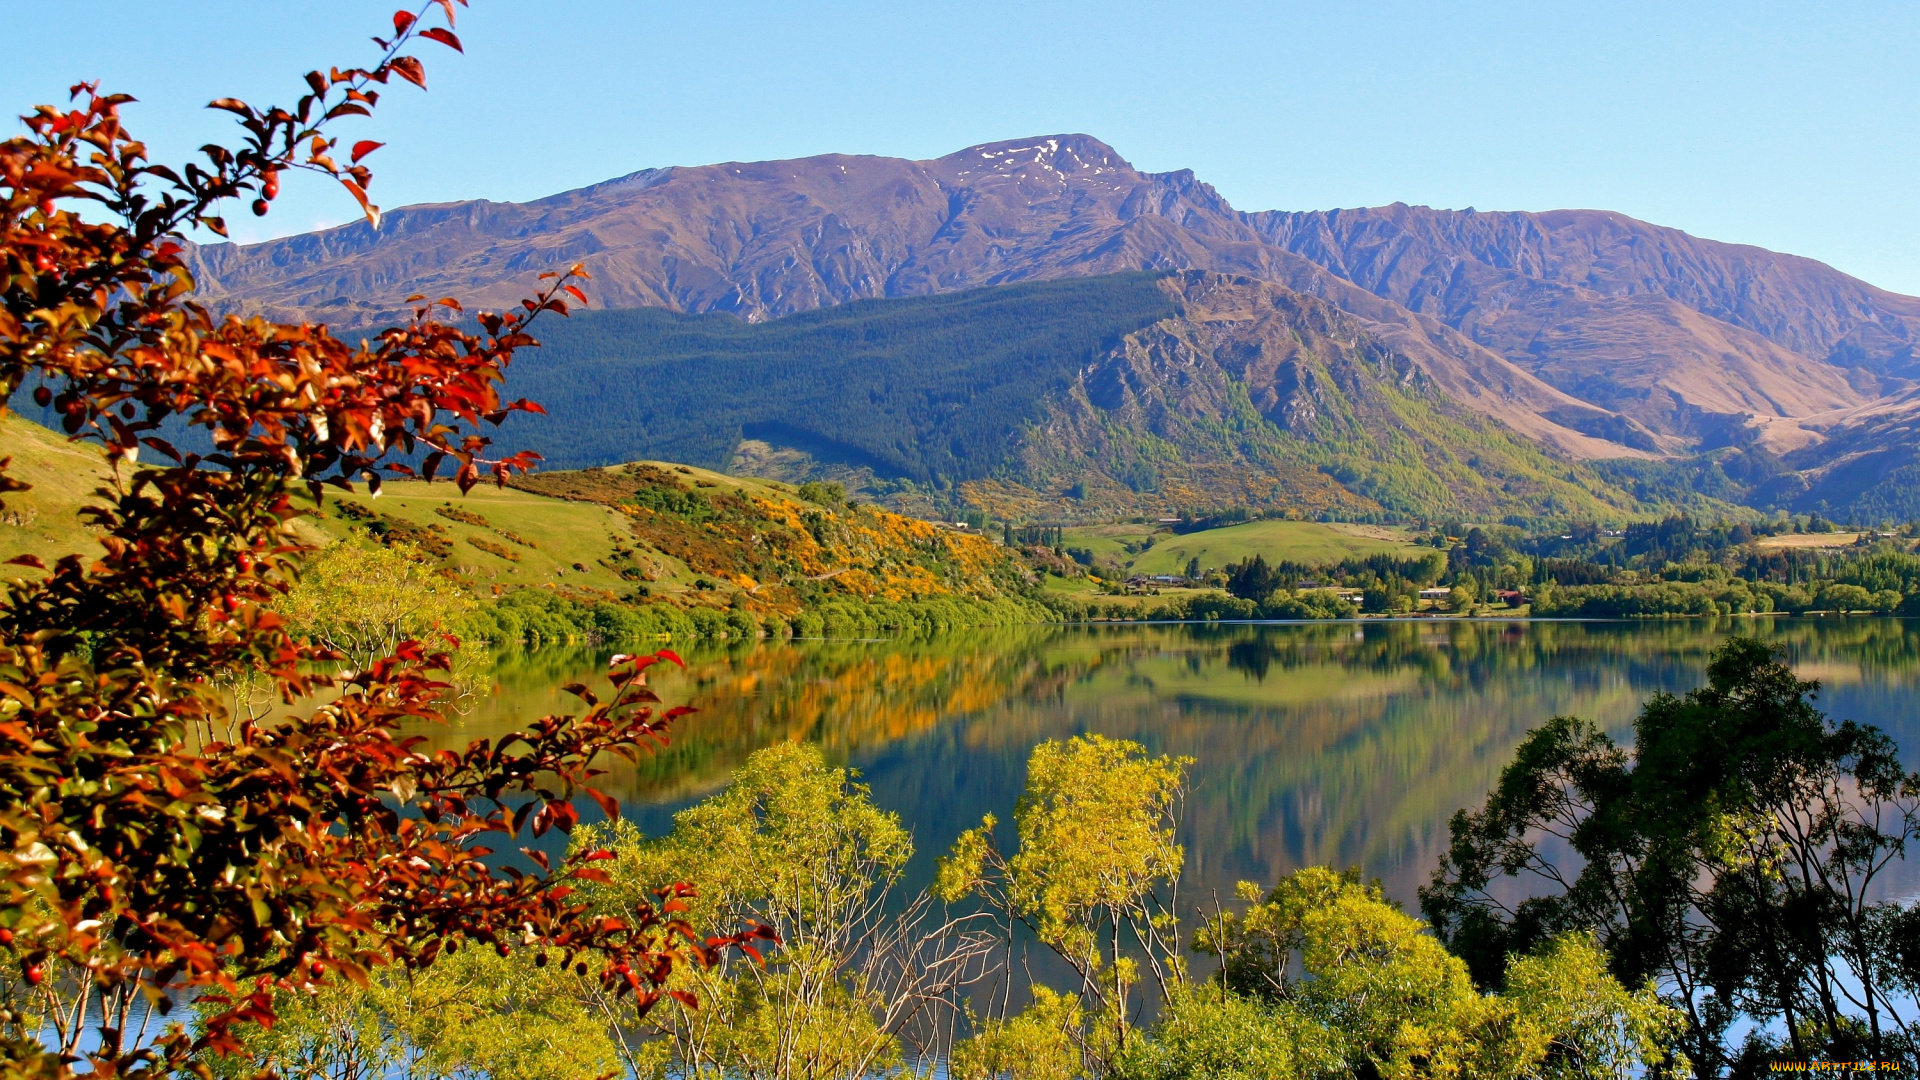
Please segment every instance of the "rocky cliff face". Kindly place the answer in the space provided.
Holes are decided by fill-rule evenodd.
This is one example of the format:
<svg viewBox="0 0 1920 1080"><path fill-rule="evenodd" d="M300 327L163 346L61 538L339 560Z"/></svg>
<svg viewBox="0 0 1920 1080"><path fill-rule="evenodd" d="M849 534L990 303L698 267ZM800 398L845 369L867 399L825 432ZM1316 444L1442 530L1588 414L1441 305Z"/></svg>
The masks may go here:
<svg viewBox="0 0 1920 1080"><path fill-rule="evenodd" d="M1582 466L1574 465L1450 397L1421 363L1392 345L1393 330L1280 284L1206 272L1185 272L1161 282L1180 303L1180 314L1132 333L1086 367L1070 389L1048 401L1044 418L1023 433L998 481L969 485L970 499L1000 513L1031 514L1076 484L1086 491L1076 500L1110 514L1252 503L1281 505L1314 512L1428 515L1445 512L1486 517L1613 516L1632 506L1632 499Z"/></svg>
<svg viewBox="0 0 1920 1080"><path fill-rule="evenodd" d="M377 233L363 223L249 247L205 246L194 253L203 295L220 308L360 326L396 317L407 294L456 295L473 305L507 307L525 293L539 272L585 263L596 305L730 313L755 322L857 299L916 296L1022 281L1145 269L1197 270L1281 285L1361 321L1369 338L1413 364L1439 395L1572 459L1675 455L1731 446L1789 455L1813 499L1840 454L1908 435L1884 422L1920 378L1920 300L1879 290L1810 260L1708 241L1606 212L1484 213L1403 206L1305 213L1240 213L1189 172L1141 173L1096 138L1064 135L983 144L929 162L835 154L797 160L650 170L528 204L460 203L397 209ZM1308 374L1280 365L1267 388L1288 431L1323 420ZM1125 381L1087 388L1090 403L1121 393Z"/></svg>
<svg viewBox="0 0 1920 1080"><path fill-rule="evenodd" d="M402 317L407 294L456 295L470 306L512 306L540 273L583 262L596 306L727 312L755 321L858 299L923 295L1019 281L1149 269L1201 269L1284 283L1366 318L1465 404L1576 457L1612 456L1654 449L1657 443L1639 424L1565 394L1429 315L1413 313L1271 243L1192 173L1142 174L1099 140L1072 135L983 145L928 162L834 155L790 161L653 170L528 204L467 203L404 208L390 213L378 232L364 223L247 247L220 245L197 249L196 274L208 302L239 312L356 325Z"/></svg>

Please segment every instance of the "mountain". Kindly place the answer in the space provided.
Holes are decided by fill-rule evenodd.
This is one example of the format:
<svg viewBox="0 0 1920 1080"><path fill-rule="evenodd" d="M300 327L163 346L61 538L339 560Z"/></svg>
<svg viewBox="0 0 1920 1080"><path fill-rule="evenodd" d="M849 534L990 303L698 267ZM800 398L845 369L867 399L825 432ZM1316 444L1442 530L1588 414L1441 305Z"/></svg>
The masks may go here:
<svg viewBox="0 0 1920 1080"><path fill-rule="evenodd" d="M562 468L609 460L671 458L710 468L792 480L824 476L902 509L947 518L967 506L1005 520L1102 519L1250 505L1339 517L1614 518L1639 508L1635 498L1603 477L1453 399L1413 356L1394 345L1400 327L1376 324L1277 283L1202 271L1121 274L996 286L930 297L858 301L762 323L652 309L584 312L544 330L545 344L534 363L515 365L508 389L541 401L550 413L514 433Z"/></svg>
<svg viewBox="0 0 1920 1080"><path fill-rule="evenodd" d="M213 245L192 253L203 298L220 309L363 326L400 315L406 294L457 295L472 305L504 307L518 300L539 272L584 262L597 307L718 315L758 324L834 306L1137 271L1207 271L1313 298L1352 319L1354 330L1415 366L1431 392L1508 430L1556 460L1673 461L1660 484L1801 509L1885 505L1858 462L1903 455L1911 426L1884 422L1919 379L1920 300L1881 291L1810 260L1710 241L1606 212L1484 213L1401 206L1305 213L1241 213L1190 172L1142 173L1097 139L1068 134L975 146L930 162L848 155L651 170L526 204L475 202L408 207L390 213L379 232L362 223L252 246ZM1479 498L1456 484L1447 490L1469 505ZM1045 458L1029 440L1022 461Z"/></svg>
<svg viewBox="0 0 1920 1080"><path fill-rule="evenodd" d="M1704 240L1607 212L1561 211L1540 214L1443 211L1399 205L1367 210L1249 215L1262 235L1384 298L1438 319L1570 393L1627 413L1660 431L1729 441L1728 423L1754 416L1802 416L1855 406L1903 388L1920 372L1913 349L1920 332L1920 301L1873 288L1812 260Z"/></svg>

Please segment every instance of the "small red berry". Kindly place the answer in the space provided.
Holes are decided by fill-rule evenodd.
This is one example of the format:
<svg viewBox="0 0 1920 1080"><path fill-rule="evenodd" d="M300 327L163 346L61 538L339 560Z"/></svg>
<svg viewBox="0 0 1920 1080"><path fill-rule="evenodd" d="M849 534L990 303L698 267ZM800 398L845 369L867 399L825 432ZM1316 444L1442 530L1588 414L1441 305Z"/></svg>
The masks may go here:
<svg viewBox="0 0 1920 1080"><path fill-rule="evenodd" d="M504 943L499 943L494 947L497 954L502 957L507 957L510 953L510 949L508 945Z"/></svg>
<svg viewBox="0 0 1920 1080"><path fill-rule="evenodd" d="M14 939L14 934L10 929L0 928L0 945L11 945Z"/></svg>
<svg viewBox="0 0 1920 1080"><path fill-rule="evenodd" d="M253 213L257 216L265 216L268 212L268 204L266 200L262 199L257 199L253 201L251 208Z"/></svg>
<svg viewBox="0 0 1920 1080"><path fill-rule="evenodd" d="M239 569L242 574L250 574L253 570L255 565L252 556L246 553L242 553L237 556L236 562Z"/></svg>
<svg viewBox="0 0 1920 1080"><path fill-rule="evenodd" d="M25 974L25 978L30 985L40 985L44 978L43 968L39 965L34 965L27 968Z"/></svg>

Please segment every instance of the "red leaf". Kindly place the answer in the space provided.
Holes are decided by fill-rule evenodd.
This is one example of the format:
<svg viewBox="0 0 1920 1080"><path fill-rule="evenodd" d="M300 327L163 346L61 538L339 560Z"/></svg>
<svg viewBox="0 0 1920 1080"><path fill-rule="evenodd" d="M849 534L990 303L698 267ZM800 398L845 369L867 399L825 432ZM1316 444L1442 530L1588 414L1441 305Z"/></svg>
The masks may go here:
<svg viewBox="0 0 1920 1080"><path fill-rule="evenodd" d="M381 213L378 207L371 203L364 189L352 179L343 177L340 182L354 196L361 206L368 222L377 230L381 220Z"/></svg>
<svg viewBox="0 0 1920 1080"><path fill-rule="evenodd" d="M415 16L404 10L394 12L393 23L396 33L405 33L409 27L415 23Z"/></svg>
<svg viewBox="0 0 1920 1080"><path fill-rule="evenodd" d="M616 819L620 817L619 805L616 799L588 786L585 790L587 795L594 800L608 819Z"/></svg>
<svg viewBox="0 0 1920 1080"><path fill-rule="evenodd" d="M351 161L356 164L366 155L385 145L381 142L369 140L363 140L358 142L353 146L351 154Z"/></svg>
<svg viewBox="0 0 1920 1080"><path fill-rule="evenodd" d="M403 78L425 90L426 86L423 64L415 58L410 56L401 56L395 58L390 64L392 70Z"/></svg>
<svg viewBox="0 0 1920 1080"><path fill-rule="evenodd" d="M458 38L450 31L440 28L432 28L422 32L419 36L441 43L463 53L464 51Z"/></svg>
<svg viewBox="0 0 1920 1080"><path fill-rule="evenodd" d="M6 560L6 564L27 566L38 569L45 569L45 563L35 555L25 554Z"/></svg>

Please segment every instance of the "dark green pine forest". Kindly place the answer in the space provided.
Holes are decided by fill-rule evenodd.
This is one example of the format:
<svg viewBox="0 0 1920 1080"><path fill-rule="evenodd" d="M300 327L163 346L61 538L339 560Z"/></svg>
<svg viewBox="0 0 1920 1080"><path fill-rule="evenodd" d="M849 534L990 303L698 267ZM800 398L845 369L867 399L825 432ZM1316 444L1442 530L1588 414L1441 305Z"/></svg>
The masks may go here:
<svg viewBox="0 0 1920 1080"><path fill-rule="evenodd" d="M818 460L869 468L882 477L938 486L987 476L1002 464L1021 426L1040 419L1048 395L1065 389L1078 370L1128 334L1179 312L1151 273L1019 284L922 298L852 302L754 325L726 314L688 315L653 309L582 312L538 326L543 348L523 354L509 373L509 392L541 402L554 419L536 417L514 435L541 450L548 468L576 468L642 459L671 460L720 469L743 437L806 451Z"/></svg>

